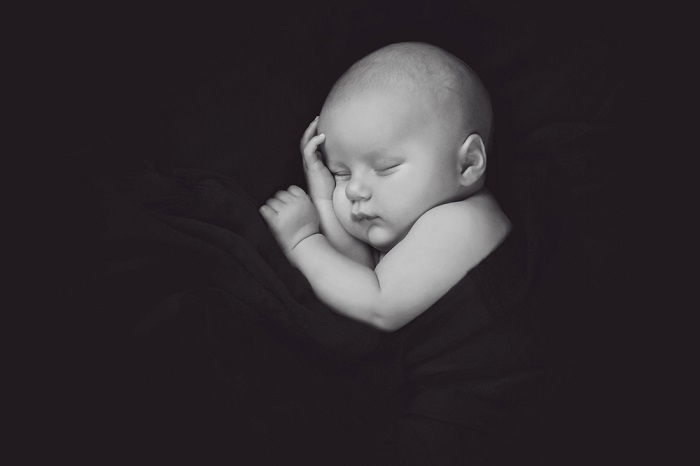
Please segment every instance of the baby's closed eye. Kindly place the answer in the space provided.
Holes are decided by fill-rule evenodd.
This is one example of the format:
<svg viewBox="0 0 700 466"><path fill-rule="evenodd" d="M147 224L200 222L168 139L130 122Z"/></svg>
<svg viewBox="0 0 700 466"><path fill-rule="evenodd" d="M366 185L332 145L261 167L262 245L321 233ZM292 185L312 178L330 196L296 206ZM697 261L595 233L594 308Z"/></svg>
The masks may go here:
<svg viewBox="0 0 700 466"><path fill-rule="evenodd" d="M391 164L380 165L372 168L377 173L381 176L387 175L392 173L402 165L402 163L389 163ZM341 179L346 179L351 177L351 172L348 170L330 170L334 177Z"/></svg>
<svg viewBox="0 0 700 466"><path fill-rule="evenodd" d="M386 166L379 167L375 170L379 173L386 174L391 173L401 165L399 162L398 164L394 164Z"/></svg>

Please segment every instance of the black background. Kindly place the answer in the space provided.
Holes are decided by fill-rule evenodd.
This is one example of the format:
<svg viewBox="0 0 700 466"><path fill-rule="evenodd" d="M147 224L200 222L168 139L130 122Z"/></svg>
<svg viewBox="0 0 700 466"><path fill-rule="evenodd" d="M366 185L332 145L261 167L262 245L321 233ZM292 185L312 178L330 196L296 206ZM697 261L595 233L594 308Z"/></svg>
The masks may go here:
<svg viewBox="0 0 700 466"><path fill-rule="evenodd" d="M41 162L52 180L46 222L52 222L57 256L44 273L55 274L48 289L71 302L94 264L90 252L99 228L92 216L98 209L85 180L96 175L116 175L146 166L208 168L234 177L261 203L282 186L304 183L297 148L301 132L317 113L332 83L355 60L388 43L407 40L427 41L443 47L475 67L492 93L497 119L494 173L490 182L507 211L517 217L522 193L509 185L508 167L533 167L543 174L526 216L535 218L542 230L542 263L534 300L540 304L539 326L552 364L563 374L561 395L552 404L551 448L561 455L595 459L609 450L623 458L630 453L626 444L636 435L629 422L637 405L636 395L628 390L626 373L633 368L619 330L633 305L620 297L629 279L621 267L624 219L620 217L626 186L625 156L636 94L634 61L640 52L636 39L641 23L623 4L547 2L353 2L255 3L213 10L147 6L136 8L66 5L44 8L23 41L34 48L28 107L41 129ZM96 337L111 322L84 318L91 311L65 308L47 317L49 331L37 353L71 339L75 343L66 358L92 351L79 343ZM584 125L573 143L552 141L537 131L553 124ZM70 375L61 384L71 387Z"/></svg>

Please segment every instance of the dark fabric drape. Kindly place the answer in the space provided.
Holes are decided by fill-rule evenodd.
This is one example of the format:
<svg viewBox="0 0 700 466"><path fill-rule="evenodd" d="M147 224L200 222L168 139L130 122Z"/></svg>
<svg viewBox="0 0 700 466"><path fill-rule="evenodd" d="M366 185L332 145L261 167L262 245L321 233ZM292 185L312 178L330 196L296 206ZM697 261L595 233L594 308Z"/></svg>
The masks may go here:
<svg viewBox="0 0 700 466"><path fill-rule="evenodd" d="M288 457L326 459L334 451L345 452L334 459L361 465L394 449L395 420L402 398L393 396L404 381L403 357L423 357L420 335L426 326L391 338L331 313L315 299L302 275L289 266L254 209L278 189L303 182L297 144L303 129L316 114L332 82L355 60L390 41L421 40L441 46L473 65L491 92L497 118L487 181L519 232L516 255L507 255L500 272L490 279L470 278L488 312L524 315L542 349L545 365L556 370L558 389L543 412L547 442L537 452L554 464L586 463L587 441L608 414L610 372L599 373L611 351L607 326L617 315L608 294L618 280L610 266L618 248L621 211L613 192L625 177L622 160L629 94L625 34L610 6L503 5L499 2L410 2L401 8L355 2L342 6L321 5L308 11L285 7L284 14L241 13L203 24L183 13L181 22L168 22L159 36L148 20L134 24L128 39L121 19L113 25L95 20L88 37L59 47L53 71L57 114L45 139L60 188L48 190L43 225L50 225L52 260L39 262L50 278L40 294L48 303L37 320L37 358L50 369L40 385L52 387L44 403L59 407L52 433L62 432L72 441L59 443L69 452L82 447L101 458L146 445L153 459L219 452L231 458L249 456L273 461ZM429 436L440 430L412 419L401 427L408 436ZM432 390L422 400L439 410L442 397ZM464 438L463 424L444 435ZM279 443L275 450L264 441L272 437ZM433 374L424 383L443 380ZM518 286L501 288L500 280Z"/></svg>

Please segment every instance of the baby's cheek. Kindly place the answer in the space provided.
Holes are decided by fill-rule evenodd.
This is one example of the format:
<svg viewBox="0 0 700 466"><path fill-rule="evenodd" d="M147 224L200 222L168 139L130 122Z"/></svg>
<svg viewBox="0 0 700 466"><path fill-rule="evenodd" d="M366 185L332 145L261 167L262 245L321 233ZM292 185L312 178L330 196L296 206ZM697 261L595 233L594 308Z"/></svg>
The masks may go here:
<svg viewBox="0 0 700 466"><path fill-rule="evenodd" d="M349 202L345 194L344 188L340 188L336 187L334 191L332 200L334 208L336 211L348 208Z"/></svg>
<svg viewBox="0 0 700 466"><path fill-rule="evenodd" d="M340 192L335 191L332 201L335 215L341 223L345 229L352 228L352 222L350 219L351 206L350 203L345 195L344 191Z"/></svg>

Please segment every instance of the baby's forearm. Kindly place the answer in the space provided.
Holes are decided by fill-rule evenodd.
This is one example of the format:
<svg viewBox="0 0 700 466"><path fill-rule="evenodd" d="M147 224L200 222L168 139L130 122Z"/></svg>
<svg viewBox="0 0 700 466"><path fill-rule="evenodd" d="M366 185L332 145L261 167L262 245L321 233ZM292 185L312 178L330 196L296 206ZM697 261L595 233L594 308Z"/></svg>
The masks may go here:
<svg viewBox="0 0 700 466"><path fill-rule="evenodd" d="M345 256L335 249L322 234L314 234L304 239L291 250L287 254L292 264L300 270L308 280L319 299L337 312L379 328L384 328L383 319L378 311L377 304L380 291L378 279L373 269L362 265Z"/></svg>
<svg viewBox="0 0 700 466"><path fill-rule="evenodd" d="M366 244L353 237L342 227L335 214L331 200L316 200L315 198L314 203L319 213L321 228L322 232L328 241L333 247L344 255L365 266L374 269L374 261L370 247Z"/></svg>

